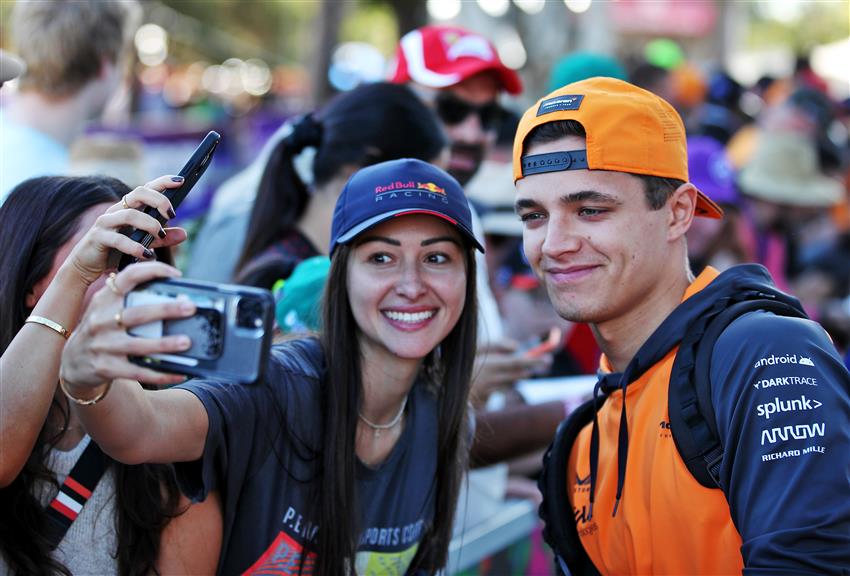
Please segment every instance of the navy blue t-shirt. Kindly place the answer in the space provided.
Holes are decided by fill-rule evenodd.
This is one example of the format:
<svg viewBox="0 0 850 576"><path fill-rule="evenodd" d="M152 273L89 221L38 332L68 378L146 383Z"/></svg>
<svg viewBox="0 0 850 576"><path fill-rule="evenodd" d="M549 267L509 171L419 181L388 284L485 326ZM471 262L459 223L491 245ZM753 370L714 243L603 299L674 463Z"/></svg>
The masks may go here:
<svg viewBox="0 0 850 576"><path fill-rule="evenodd" d="M199 397L209 416L209 429L203 455L199 461L176 464L181 489L193 500L202 500L210 490L218 490L222 499L224 528L219 574L298 574L303 544L323 528L310 521L310 501L321 464L320 399L323 355L316 339L295 340L273 347L264 383L250 386L221 382L194 380L180 386ZM410 392L404 430L388 458L374 470L357 461L357 498L362 529L355 564L358 574L405 574L427 526L433 521L436 466L437 408L435 396L420 382ZM304 574L311 574L314 558L311 553L304 563Z"/></svg>

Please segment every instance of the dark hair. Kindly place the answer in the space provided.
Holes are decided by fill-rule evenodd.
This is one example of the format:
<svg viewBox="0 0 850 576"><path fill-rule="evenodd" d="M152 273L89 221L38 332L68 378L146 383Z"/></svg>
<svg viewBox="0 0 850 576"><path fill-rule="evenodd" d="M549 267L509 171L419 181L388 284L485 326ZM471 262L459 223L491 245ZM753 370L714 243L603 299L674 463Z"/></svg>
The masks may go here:
<svg viewBox="0 0 850 576"><path fill-rule="evenodd" d="M657 92L660 87L670 77L670 72L665 68L646 62L641 62L632 69L629 75L629 81L633 84L652 92Z"/></svg>
<svg viewBox="0 0 850 576"><path fill-rule="evenodd" d="M318 112L304 116L295 123L293 131L279 142L272 152L264 171L253 208L244 247L236 268L238 274L248 262L279 238L291 231L306 209L310 195L309 187L299 176L293 165L293 158L310 145L317 149L312 165L314 185L319 187L331 180L346 166L361 167L389 160L408 157L430 161L437 157L448 142L433 114L407 86L384 83L362 85L350 92L339 95Z"/></svg>
<svg viewBox="0 0 850 576"><path fill-rule="evenodd" d="M356 464L355 440L358 412L363 397L360 349L349 344L357 341L357 327L348 298L347 270L352 248L344 245L337 247L333 256L325 293L322 343L327 359L327 371L323 381L322 399L334 399L323 403L322 474L315 488L318 496L311 499L315 507L312 513L322 528L317 533L315 542L307 544L317 550L317 575L324 576L352 573L359 527L357 523ZM465 305L458 322L439 346L427 356L423 364L422 375L435 394L438 404L437 470L434 489L435 512L433 524L428 526L410 567L409 573L423 570L433 573L445 565L462 474L466 467L469 437L468 423L468 398L476 341L477 319L475 259L473 250L470 246L466 254L467 279Z"/></svg>
<svg viewBox="0 0 850 576"><path fill-rule="evenodd" d="M0 208L0 270L5 271L0 277L0 354L4 353L31 311L25 305L26 296L49 272L59 249L77 233L81 216L92 207L104 203L114 203L131 190L119 180L105 177L42 177L28 180L18 185ZM179 500L179 492L170 467L158 465L127 466L112 462L116 488L116 524L118 535L117 557L121 576L142 575L155 571L162 528L175 513ZM43 429L23 469L8 487L0 489L0 549L13 573L28 574L70 573L61 563L51 557L45 529L47 518L44 508L32 493L37 482L46 482L58 487L57 478L45 463L48 451L62 439L64 432L52 435ZM54 400L53 407L68 419L67 408Z"/></svg>
<svg viewBox="0 0 850 576"><path fill-rule="evenodd" d="M531 130L524 142L524 152L533 145L547 143L571 136L586 137L586 132L583 126L576 120L561 120L540 125ZM643 182L646 201L651 210L657 210L662 208L675 190L685 182L677 179L630 173Z"/></svg>

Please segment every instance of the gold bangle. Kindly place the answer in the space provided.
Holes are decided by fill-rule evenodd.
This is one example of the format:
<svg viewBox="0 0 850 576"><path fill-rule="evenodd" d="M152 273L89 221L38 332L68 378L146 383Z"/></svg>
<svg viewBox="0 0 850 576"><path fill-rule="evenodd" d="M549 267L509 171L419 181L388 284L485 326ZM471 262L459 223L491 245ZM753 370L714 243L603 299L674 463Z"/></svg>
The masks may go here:
<svg viewBox="0 0 850 576"><path fill-rule="evenodd" d="M42 325L55 331L65 339L69 339L71 332L57 322L44 317L34 315L30 315L23 323L33 323Z"/></svg>
<svg viewBox="0 0 850 576"><path fill-rule="evenodd" d="M111 388L112 382L111 380L106 383L106 388L98 395L91 399L81 399L76 397L71 394L62 378L59 378L59 384L62 391L69 400L78 405L85 406L90 406L95 404L104 399Z"/></svg>

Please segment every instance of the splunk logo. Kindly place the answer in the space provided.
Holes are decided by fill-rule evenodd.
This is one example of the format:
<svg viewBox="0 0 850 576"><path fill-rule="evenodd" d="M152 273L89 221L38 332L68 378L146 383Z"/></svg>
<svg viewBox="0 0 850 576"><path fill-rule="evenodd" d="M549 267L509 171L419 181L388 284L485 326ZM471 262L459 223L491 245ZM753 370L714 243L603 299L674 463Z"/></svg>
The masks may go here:
<svg viewBox="0 0 850 576"><path fill-rule="evenodd" d="M820 423L791 425L763 430L761 437L761 445L770 444L774 444L780 441L787 441L790 439L803 440L811 438L822 437L825 435L825 422Z"/></svg>
<svg viewBox="0 0 850 576"><path fill-rule="evenodd" d="M814 367L814 363L810 358L803 356L799 356L794 354L780 356L774 355L762 358L756 362L753 366L754 369L764 366L770 366L782 364L799 364Z"/></svg>
<svg viewBox="0 0 850 576"><path fill-rule="evenodd" d="M800 398L789 400L780 400L777 396L770 402L757 405L757 414L764 417L769 420L772 414L787 412L795 412L813 410L818 408L823 404L819 401L806 398L804 394Z"/></svg>

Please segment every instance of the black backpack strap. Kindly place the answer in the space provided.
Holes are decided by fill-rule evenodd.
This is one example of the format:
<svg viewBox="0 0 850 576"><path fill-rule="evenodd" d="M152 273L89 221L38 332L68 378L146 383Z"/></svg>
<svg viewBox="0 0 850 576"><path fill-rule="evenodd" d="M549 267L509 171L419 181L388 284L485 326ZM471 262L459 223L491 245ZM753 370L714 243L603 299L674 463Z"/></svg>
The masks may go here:
<svg viewBox="0 0 850 576"><path fill-rule="evenodd" d="M578 407L559 426L554 439L544 455L542 470L537 484L543 497L538 513L543 521L543 538L555 553L556 567L565 574L574 576L593 575L599 574L583 547L579 538L567 492L567 472L570 453L577 436L582 429L593 420L594 402L590 400Z"/></svg>
<svg viewBox="0 0 850 576"><path fill-rule="evenodd" d="M47 519L46 536L50 543L50 550L55 549L59 544L91 495L108 466L109 460L94 441L90 441L80 457L66 478L55 497L46 510Z"/></svg>
<svg viewBox="0 0 850 576"><path fill-rule="evenodd" d="M715 413L711 399L710 366L715 343L722 333L734 320L752 311L761 310L784 316L806 318L805 311L789 298L776 298L774 294L760 292L745 296L743 300L723 300L689 328L686 336L681 343L672 369L668 394L668 409L672 435L678 451L690 472L702 486L713 488L720 488L720 469L723 457L723 448L716 425Z"/></svg>

